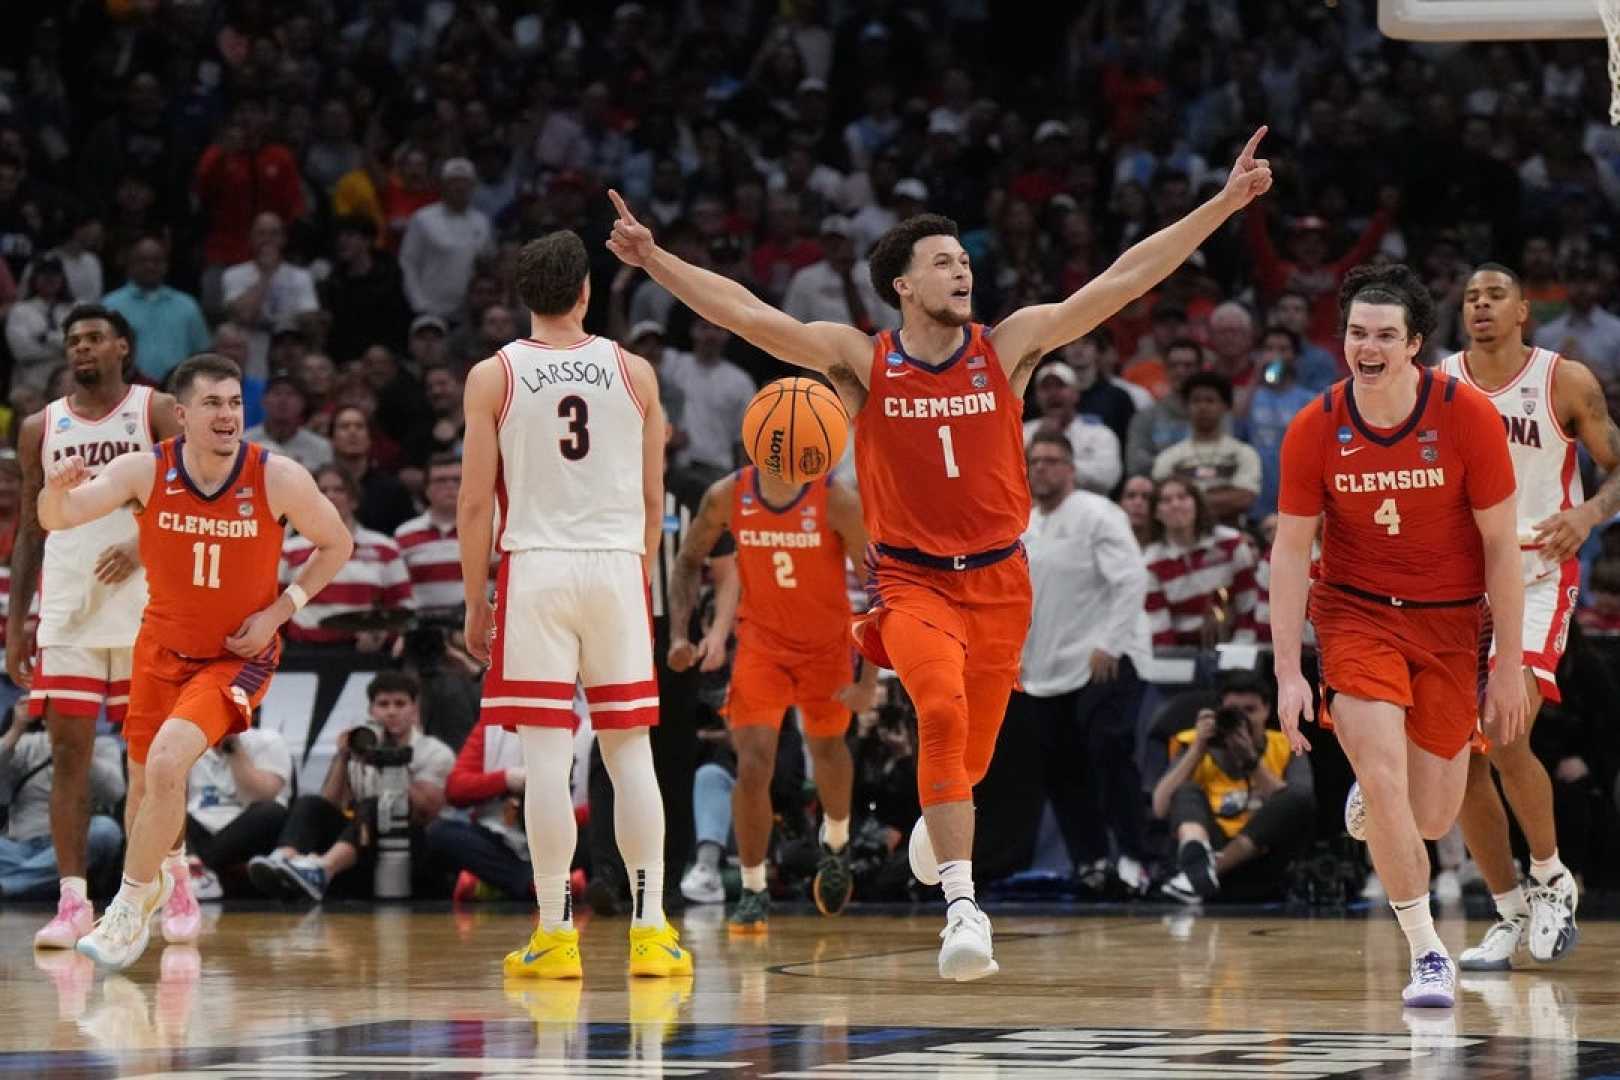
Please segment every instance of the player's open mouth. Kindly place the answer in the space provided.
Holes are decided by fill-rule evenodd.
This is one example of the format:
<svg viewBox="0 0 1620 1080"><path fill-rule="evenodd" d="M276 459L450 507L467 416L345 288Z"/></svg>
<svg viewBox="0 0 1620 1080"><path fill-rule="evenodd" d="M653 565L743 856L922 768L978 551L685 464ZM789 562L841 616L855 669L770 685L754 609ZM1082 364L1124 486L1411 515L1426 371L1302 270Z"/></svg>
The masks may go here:
<svg viewBox="0 0 1620 1080"><path fill-rule="evenodd" d="M1382 374L1388 365L1381 361L1358 361L1356 363L1356 372L1364 378L1369 379L1375 378Z"/></svg>
<svg viewBox="0 0 1620 1080"><path fill-rule="evenodd" d="M971 289L963 288L952 291L951 295L953 299L967 299L971 294Z"/></svg>

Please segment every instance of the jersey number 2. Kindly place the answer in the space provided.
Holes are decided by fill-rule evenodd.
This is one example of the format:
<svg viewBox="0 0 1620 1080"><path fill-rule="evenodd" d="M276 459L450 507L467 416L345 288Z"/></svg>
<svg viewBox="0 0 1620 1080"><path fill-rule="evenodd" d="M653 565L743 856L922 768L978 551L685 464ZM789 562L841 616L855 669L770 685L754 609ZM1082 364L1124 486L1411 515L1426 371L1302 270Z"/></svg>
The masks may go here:
<svg viewBox="0 0 1620 1080"><path fill-rule="evenodd" d="M559 401L558 416L569 421L569 437L559 440L562 455L568 460L577 461L582 459L589 453L590 443L588 428L588 405L584 399L576 395L571 395Z"/></svg>
<svg viewBox="0 0 1620 1080"><path fill-rule="evenodd" d="M797 583L794 577L794 566L791 553L784 551L776 551L773 555L776 582L779 587L785 589L797 588Z"/></svg>
<svg viewBox="0 0 1620 1080"><path fill-rule="evenodd" d="M1377 523L1385 526L1389 535L1398 535L1400 531L1401 520L1397 507L1395 498L1391 497L1385 499L1374 513L1373 520Z"/></svg>
<svg viewBox="0 0 1620 1080"><path fill-rule="evenodd" d="M193 587L217 589L221 587L219 571L221 550L221 544L205 544L201 541L193 543L194 564Z"/></svg>

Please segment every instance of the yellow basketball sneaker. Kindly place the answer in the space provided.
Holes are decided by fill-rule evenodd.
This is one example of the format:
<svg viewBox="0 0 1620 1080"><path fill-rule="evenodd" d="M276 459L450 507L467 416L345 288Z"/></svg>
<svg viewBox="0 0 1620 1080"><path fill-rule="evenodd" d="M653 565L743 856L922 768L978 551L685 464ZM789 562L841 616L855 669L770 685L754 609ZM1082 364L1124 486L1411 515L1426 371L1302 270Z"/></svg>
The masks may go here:
<svg viewBox="0 0 1620 1080"><path fill-rule="evenodd" d="M656 977L689 976L693 974L692 954L680 944L677 932L667 919L660 928L630 928L630 952L629 975Z"/></svg>
<svg viewBox="0 0 1620 1080"><path fill-rule="evenodd" d="M561 930L549 931L537 926L525 948L507 954L503 963L504 976L516 978L578 979L582 977L582 965L578 945L579 935L577 930Z"/></svg>

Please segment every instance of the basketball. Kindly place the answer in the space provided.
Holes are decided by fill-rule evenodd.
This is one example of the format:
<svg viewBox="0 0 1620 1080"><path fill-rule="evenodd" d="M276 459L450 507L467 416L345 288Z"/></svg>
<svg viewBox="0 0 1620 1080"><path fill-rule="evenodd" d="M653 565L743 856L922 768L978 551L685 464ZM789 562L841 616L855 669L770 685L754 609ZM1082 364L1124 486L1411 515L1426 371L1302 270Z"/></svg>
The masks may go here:
<svg viewBox="0 0 1620 1080"><path fill-rule="evenodd" d="M825 475L843 456L848 434L849 418L837 395L827 386L810 378L793 377L776 380L760 390L746 407L740 435L750 460L765 473L785 483L799 485Z"/></svg>

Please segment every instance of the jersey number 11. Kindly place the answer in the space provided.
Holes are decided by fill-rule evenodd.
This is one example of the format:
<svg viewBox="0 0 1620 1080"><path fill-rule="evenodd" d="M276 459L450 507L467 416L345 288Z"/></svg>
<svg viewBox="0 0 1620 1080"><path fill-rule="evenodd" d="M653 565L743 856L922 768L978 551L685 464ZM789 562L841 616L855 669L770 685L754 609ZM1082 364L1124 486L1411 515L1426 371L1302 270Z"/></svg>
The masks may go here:
<svg viewBox="0 0 1620 1080"><path fill-rule="evenodd" d="M193 587L217 589L221 587L219 575L221 544L205 544L201 541L193 543L194 565Z"/></svg>

